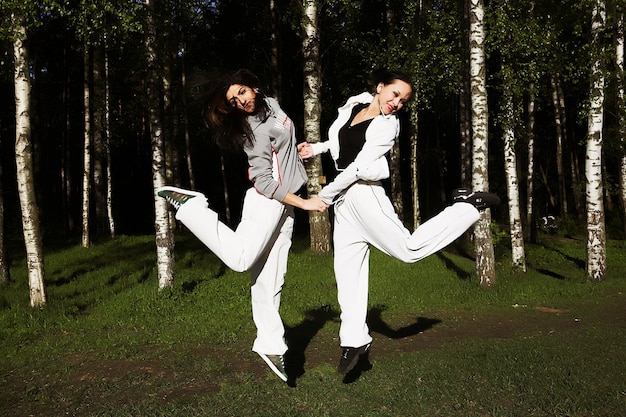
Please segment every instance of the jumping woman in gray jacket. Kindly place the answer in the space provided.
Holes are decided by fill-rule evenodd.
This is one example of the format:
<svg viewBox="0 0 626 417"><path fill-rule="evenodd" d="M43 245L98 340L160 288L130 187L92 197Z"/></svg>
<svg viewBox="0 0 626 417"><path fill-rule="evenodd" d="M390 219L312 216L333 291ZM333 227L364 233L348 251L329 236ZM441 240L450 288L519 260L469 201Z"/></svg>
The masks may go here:
<svg viewBox="0 0 626 417"><path fill-rule="evenodd" d="M208 207L206 196L200 193L169 186L158 189L158 195L165 198L177 209L176 218L180 221L230 268L239 272L250 270L252 280L251 295L253 319L257 329L257 335L252 348L284 382L288 379L283 360L287 349L284 337L285 330L279 312L281 290L283 286L294 223L294 207L322 212L328 207L320 198L304 199L296 195L307 179L303 162L298 154L293 123L280 107L276 100L265 96L259 91L259 79L248 70L242 69L232 74L213 74L207 77L201 85L207 90L201 94L204 121L213 132L217 145L223 149L246 152L249 165L249 178L254 186L245 193L241 222L234 231L219 220L217 213Z"/></svg>

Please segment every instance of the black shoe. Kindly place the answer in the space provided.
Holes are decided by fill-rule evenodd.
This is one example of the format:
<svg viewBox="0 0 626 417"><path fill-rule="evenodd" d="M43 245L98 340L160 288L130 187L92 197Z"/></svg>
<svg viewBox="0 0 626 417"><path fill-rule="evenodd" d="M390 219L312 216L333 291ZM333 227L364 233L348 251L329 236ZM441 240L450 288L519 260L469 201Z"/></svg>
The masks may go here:
<svg viewBox="0 0 626 417"><path fill-rule="evenodd" d="M454 203L460 202L464 202L469 203L475 206L477 210L482 210L498 205L500 202L500 198L496 194L484 192L474 192L470 189L466 188L457 188L452 193L452 199Z"/></svg>
<svg viewBox="0 0 626 417"><path fill-rule="evenodd" d="M343 347L342 354L337 368L339 373L346 374L354 368L358 361L360 356L368 352L372 343L369 343L365 345L360 347Z"/></svg>
<svg viewBox="0 0 626 417"><path fill-rule="evenodd" d="M169 186L158 188L157 193L159 196L165 198L177 211L180 207L180 206L192 198L199 196L205 196L201 193L189 190L185 190L177 187Z"/></svg>

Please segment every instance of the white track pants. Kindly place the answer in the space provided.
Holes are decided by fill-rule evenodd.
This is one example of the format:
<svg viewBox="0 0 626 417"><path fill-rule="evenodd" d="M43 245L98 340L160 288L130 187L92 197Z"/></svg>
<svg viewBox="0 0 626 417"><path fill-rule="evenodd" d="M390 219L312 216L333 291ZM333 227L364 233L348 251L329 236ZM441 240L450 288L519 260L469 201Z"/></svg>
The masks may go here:
<svg viewBox="0 0 626 417"><path fill-rule="evenodd" d="M238 272L250 270L252 283L251 294L253 319L257 328L257 335L252 351L267 354L284 354L287 349L284 339L284 325L279 314L280 296L285 277L294 221L294 208L275 200L266 198L251 187L245 194L241 221L234 231L219 220L217 213L208 208L206 199L199 197L191 199L180 207L175 217L184 224L189 230L230 268Z"/></svg>
<svg viewBox="0 0 626 417"><path fill-rule="evenodd" d="M407 263L414 263L442 249L458 238L479 219L479 211L470 203L457 203L448 207L436 216L421 224L413 234L406 229L398 217L382 186L377 184L357 183L348 189L342 201L338 202L335 207L334 246L334 267L338 291L338 299L341 310L340 343L345 347L360 347L372 341L366 321L368 298L368 285L370 244L387 254Z"/></svg>

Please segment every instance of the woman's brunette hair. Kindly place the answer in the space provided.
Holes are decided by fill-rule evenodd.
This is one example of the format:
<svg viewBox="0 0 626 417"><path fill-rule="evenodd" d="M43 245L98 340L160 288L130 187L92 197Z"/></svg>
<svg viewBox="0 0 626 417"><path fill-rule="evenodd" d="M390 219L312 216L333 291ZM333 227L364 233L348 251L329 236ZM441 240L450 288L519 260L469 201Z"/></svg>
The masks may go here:
<svg viewBox="0 0 626 417"><path fill-rule="evenodd" d="M403 81L412 86L412 80L410 76L406 73L401 71L391 70L382 68L381 69L377 69L372 72L369 79L369 85L374 91L379 83L386 85L390 84L397 80Z"/></svg>
<svg viewBox="0 0 626 417"><path fill-rule="evenodd" d="M193 99L201 105L201 115L204 123L213 133L216 144L222 149L230 151L242 151L244 147L253 144L254 136L247 118L250 114L232 106L228 101L226 95L230 85L237 84L246 86L256 91L255 114L262 114L263 118L270 109L264 99L264 94L259 91L259 79L255 74L246 69L241 69L231 73L219 73L219 72L195 74L190 83L190 88Z"/></svg>

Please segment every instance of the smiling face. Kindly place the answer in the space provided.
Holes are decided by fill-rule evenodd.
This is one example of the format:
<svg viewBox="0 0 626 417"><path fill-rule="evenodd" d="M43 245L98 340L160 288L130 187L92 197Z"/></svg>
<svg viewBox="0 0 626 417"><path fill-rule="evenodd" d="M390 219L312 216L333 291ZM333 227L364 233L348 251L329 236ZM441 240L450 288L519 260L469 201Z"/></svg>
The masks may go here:
<svg viewBox="0 0 626 417"><path fill-rule="evenodd" d="M380 83L377 87L377 96L381 111L386 115L392 114L400 110L411 97L412 93L412 89L411 85L404 81L397 79L388 84Z"/></svg>
<svg viewBox="0 0 626 417"><path fill-rule="evenodd" d="M243 111L247 113L253 113L255 110L255 103L257 94L255 90L245 85L239 84L232 84L228 89L226 93L226 98L229 104L233 107Z"/></svg>

